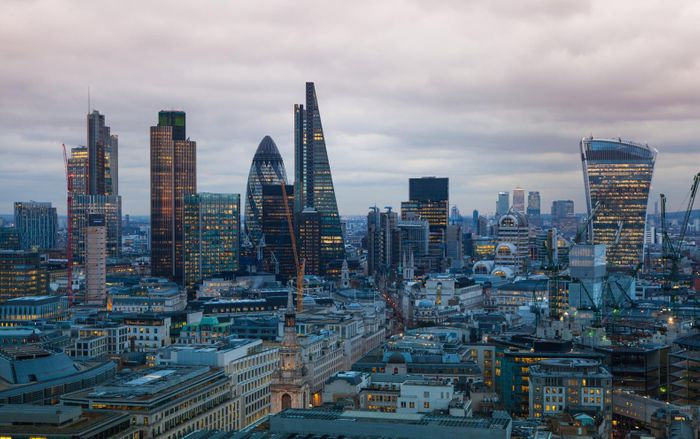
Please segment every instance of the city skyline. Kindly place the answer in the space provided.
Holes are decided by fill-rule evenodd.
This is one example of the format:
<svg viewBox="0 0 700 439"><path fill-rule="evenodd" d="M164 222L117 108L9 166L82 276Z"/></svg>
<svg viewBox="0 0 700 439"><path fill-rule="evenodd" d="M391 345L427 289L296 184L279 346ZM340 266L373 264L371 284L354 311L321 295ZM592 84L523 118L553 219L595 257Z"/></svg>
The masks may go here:
<svg viewBox="0 0 700 439"><path fill-rule="evenodd" d="M399 9L370 4L363 14L342 6L342 13L320 3L309 9L318 25L310 44L293 44L307 29L294 10L278 4L276 12L263 5L221 10L210 24L217 32L208 33L200 12L175 3L166 18L150 27L140 20L128 27L126 8L105 5L115 24L130 28L128 39L98 32L93 39L75 39L61 30L78 21L90 32L95 14L106 12L90 4L77 15L65 14L71 3L11 3L5 18L0 18L8 43L1 51L12 63L0 73L3 103L0 114L1 185L0 212L10 213L14 200L29 199L51 202L65 215L65 194L60 145L85 145L84 117L89 110L100 110L119 137L120 190L124 214L148 215L148 129L157 110L178 107L188 113L190 134L198 140L199 190L244 194L248 166L261 137L268 134L275 139L287 164L293 160L293 122L290 111L301 98L299 82L315 81L322 100L324 124L340 215L364 215L369 204L398 206L407 197L406 179L429 175L450 177L452 189L449 199L464 211L493 212L498 191L512 191L516 186L541 193L544 212L554 199L573 199L580 213L586 204L577 146L582 136L621 137L648 144L660 150L650 200L657 200L659 191L669 195L670 211L679 206L700 155L694 143L700 132L693 120L700 98L689 84L695 76L692 52L675 48L699 35L694 25L698 13L693 4L671 10L659 2L644 4L629 14L626 6L593 2L553 7L544 3L524 9L496 5L445 4L429 9L407 2ZM172 36L183 50L171 61L163 41L155 38L165 27L188 19L197 33L197 45L178 35ZM123 61L85 67L74 62L73 55L99 48ZM651 41L655 29L621 26L619 22L658 22L647 17L664 18L673 32ZM58 21L50 13L33 16L37 23L32 31L16 27L38 7L66 15ZM278 24L290 39L268 40L262 47L251 44ZM514 53L515 36L493 31L515 24L522 42ZM459 8L460 28L437 25L451 22L451 8ZM184 73L164 75L183 60L189 60ZM309 66L314 49L325 53ZM91 86L92 104L87 108L87 86ZM146 5L143 12L146 17L158 6ZM614 40L602 29L617 28ZM394 17L392 27L382 28L388 17Z"/></svg>

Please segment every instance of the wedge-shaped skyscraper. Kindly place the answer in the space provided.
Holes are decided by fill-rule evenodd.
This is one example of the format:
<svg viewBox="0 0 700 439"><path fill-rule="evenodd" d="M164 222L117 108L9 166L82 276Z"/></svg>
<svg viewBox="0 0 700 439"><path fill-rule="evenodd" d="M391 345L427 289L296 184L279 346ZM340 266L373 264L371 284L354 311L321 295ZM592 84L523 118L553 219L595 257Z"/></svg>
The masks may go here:
<svg viewBox="0 0 700 439"><path fill-rule="evenodd" d="M313 208L319 213L320 227L320 268L322 273L339 272L341 264L345 257L344 243L329 162L314 83L306 82L306 105L295 105L295 211L298 215L306 208Z"/></svg>
<svg viewBox="0 0 700 439"><path fill-rule="evenodd" d="M643 253L646 215L649 193L657 151L649 146L620 139L598 139L590 137L583 139L580 143L587 203L589 212L599 203L599 207L589 229L593 244L605 244L607 248L607 258L610 268L614 270L632 270L641 262Z"/></svg>
<svg viewBox="0 0 700 439"><path fill-rule="evenodd" d="M262 189L263 185L279 185L287 182L286 173L283 160L273 139L269 136L265 136L261 141L254 156L249 173L247 184L245 207L245 233L249 240L251 245L256 246L262 235Z"/></svg>

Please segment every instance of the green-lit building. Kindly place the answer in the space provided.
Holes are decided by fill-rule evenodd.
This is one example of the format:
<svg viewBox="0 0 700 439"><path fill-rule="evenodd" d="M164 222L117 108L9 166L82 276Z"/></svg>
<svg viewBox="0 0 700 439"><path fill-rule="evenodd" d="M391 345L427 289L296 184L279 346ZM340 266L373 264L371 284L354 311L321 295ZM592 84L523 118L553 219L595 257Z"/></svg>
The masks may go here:
<svg viewBox="0 0 700 439"><path fill-rule="evenodd" d="M197 284L203 280L221 273L236 271L239 267L240 207L240 194L202 193L184 195L184 260L185 284L188 290L194 290Z"/></svg>

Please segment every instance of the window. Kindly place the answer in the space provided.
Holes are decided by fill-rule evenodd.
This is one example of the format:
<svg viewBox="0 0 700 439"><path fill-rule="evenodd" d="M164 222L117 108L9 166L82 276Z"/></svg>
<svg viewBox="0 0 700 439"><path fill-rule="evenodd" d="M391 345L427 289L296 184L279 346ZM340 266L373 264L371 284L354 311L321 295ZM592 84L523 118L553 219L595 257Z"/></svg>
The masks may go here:
<svg viewBox="0 0 700 439"><path fill-rule="evenodd" d="M430 407L430 403L426 401L423 406L425 407L423 408L429 409Z"/></svg>

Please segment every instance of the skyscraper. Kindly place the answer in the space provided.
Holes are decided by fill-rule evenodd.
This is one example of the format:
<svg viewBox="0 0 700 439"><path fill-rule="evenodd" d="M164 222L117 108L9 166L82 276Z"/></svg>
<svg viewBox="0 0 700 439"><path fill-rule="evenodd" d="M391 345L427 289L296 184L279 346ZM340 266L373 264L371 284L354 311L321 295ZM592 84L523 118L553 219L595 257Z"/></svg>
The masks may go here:
<svg viewBox="0 0 700 439"><path fill-rule="evenodd" d="M166 277L182 284L184 280L184 195L196 193L196 142L190 140L186 136L186 116L184 111L160 111L158 125L150 127L151 205L151 275Z"/></svg>
<svg viewBox="0 0 700 439"><path fill-rule="evenodd" d="M86 236L86 259L85 263L86 283L85 303L93 305L104 305L106 301L106 251L107 233L105 219L104 215L98 214L89 214L87 219Z"/></svg>
<svg viewBox="0 0 700 439"><path fill-rule="evenodd" d="M74 194L72 200L71 222L72 238L71 244L74 263L81 264L85 262L87 241L86 236L86 230L88 223L88 215L93 214L104 215L106 230L106 248L108 257L119 257L121 245L121 197L114 195L102 195Z"/></svg>
<svg viewBox="0 0 700 439"><path fill-rule="evenodd" d="M20 245L22 249L30 249L33 247L44 249L50 249L56 247L57 221L57 212L50 202L40 202L31 201L27 202L14 202L14 220L15 226L19 233L20 239Z"/></svg>
<svg viewBox="0 0 700 439"><path fill-rule="evenodd" d="M320 275L320 255L321 241L320 218L318 211L311 207L306 207L298 216L299 246L299 257L305 261L305 273L311 275Z"/></svg>
<svg viewBox="0 0 700 439"><path fill-rule="evenodd" d="M203 280L221 273L237 271L239 264L240 198L239 194L200 193L198 194L186 194L184 200L185 284L191 292Z"/></svg>
<svg viewBox="0 0 700 439"><path fill-rule="evenodd" d="M105 126L105 117L97 111L93 111L87 115L87 131L88 169L88 193L92 195L100 195L105 193L105 151L109 128Z"/></svg>
<svg viewBox="0 0 700 439"><path fill-rule="evenodd" d="M644 233L649 192L657 153L655 149L648 146L620 139L597 139L591 137L582 139L580 146L588 211L590 212L600 200L601 204L588 230L594 244L605 244L608 263L614 269L634 269L642 260L644 245ZM618 223L622 224L621 230Z"/></svg>
<svg viewBox="0 0 700 439"><path fill-rule="evenodd" d="M401 260L401 236L398 224L399 222L397 213L388 208L386 212L382 212L376 207L372 207L367 217L367 244L368 248L367 263L368 275L374 275L379 272L385 273L389 270L397 268Z"/></svg>
<svg viewBox="0 0 700 439"><path fill-rule="evenodd" d="M295 201L294 210L297 215L302 212L304 208L312 207L319 212L321 239L320 256L321 272L328 274L329 270L339 272L341 264L345 257L344 243L329 162L314 83L306 82L306 105L295 105Z"/></svg>
<svg viewBox="0 0 700 439"><path fill-rule="evenodd" d="M562 235L571 236L576 234L578 227L578 220L575 215L574 206L574 202L571 200L555 200L552 202L551 213L551 218L552 226L558 229L558 230Z"/></svg>
<svg viewBox="0 0 700 439"><path fill-rule="evenodd" d="M540 193L537 191L530 191L528 193L527 216L540 216L541 212L541 202Z"/></svg>
<svg viewBox="0 0 700 439"><path fill-rule="evenodd" d="M294 186L286 185L287 200L284 199L281 185L262 185L262 232L265 240L264 255L266 270L280 275L284 281L296 276L295 263L293 257L292 241L289 232L289 227L286 213L285 202L291 212L294 206Z"/></svg>
<svg viewBox="0 0 700 439"><path fill-rule="evenodd" d="M420 218L428 221L430 229L430 248L429 252L431 256L440 259L445 257L445 232L448 224L449 206L449 178L424 177L409 179L409 201L401 203L401 215L403 220L408 220L414 218Z"/></svg>
<svg viewBox="0 0 700 439"><path fill-rule="evenodd" d="M500 216L505 215L508 211L510 207L509 193L505 191L498 192L498 196L496 210L496 217Z"/></svg>
<svg viewBox="0 0 700 439"><path fill-rule="evenodd" d="M513 209L520 213L525 213L525 190L518 186L513 191L513 206L512 204Z"/></svg>
<svg viewBox="0 0 700 439"><path fill-rule="evenodd" d="M287 182L286 172L283 160L273 139L269 136L265 136L261 141L255 153L248 176L245 205L245 219L244 230L253 247L257 245L260 239L261 231L262 186L266 184L279 184Z"/></svg>

